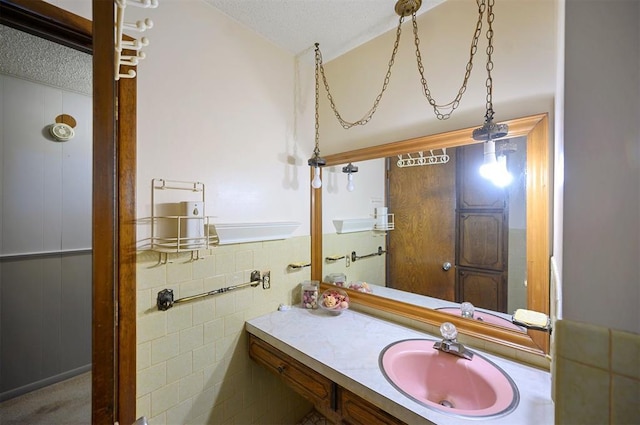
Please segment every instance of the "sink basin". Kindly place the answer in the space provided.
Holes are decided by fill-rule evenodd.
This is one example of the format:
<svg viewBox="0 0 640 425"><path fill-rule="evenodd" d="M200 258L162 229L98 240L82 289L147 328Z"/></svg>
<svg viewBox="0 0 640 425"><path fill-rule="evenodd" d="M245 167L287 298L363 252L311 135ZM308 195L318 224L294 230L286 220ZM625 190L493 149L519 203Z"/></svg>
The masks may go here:
<svg viewBox="0 0 640 425"><path fill-rule="evenodd" d="M461 358L449 353L445 353L433 348L435 340L425 339L410 339L392 343L381 352L379 362L383 373L389 382L404 395L425 406L443 413L465 417L483 418L507 415L519 404L519 393L515 384L505 372L489 360L476 353L471 360Z"/></svg>
<svg viewBox="0 0 640 425"><path fill-rule="evenodd" d="M513 323L507 319L489 313L476 310L473 319L482 321L486 323L492 324L508 328L509 329L518 331L522 332L526 332L525 329ZM457 307L442 307L435 310L459 316L461 315L461 309Z"/></svg>

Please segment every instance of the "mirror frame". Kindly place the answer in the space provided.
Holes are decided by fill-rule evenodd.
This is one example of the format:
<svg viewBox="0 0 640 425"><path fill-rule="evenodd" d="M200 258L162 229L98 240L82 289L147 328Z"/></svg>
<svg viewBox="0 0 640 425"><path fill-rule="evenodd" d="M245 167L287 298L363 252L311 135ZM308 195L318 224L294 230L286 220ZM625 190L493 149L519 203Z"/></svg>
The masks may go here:
<svg viewBox="0 0 640 425"><path fill-rule="evenodd" d="M526 214L527 232L526 242L527 262L527 297L528 309L550 314L550 263L552 232L550 225L551 209L551 176L548 113L535 115L504 121L509 127L508 134L503 138L527 137L527 178ZM490 342L540 355L549 353L549 333L530 329L526 334L501 327L466 319L423 307L355 291L349 291L351 302L368 309L385 312L436 327L446 321L453 322L461 333ZM415 152L454 147L477 143L472 137L473 127L449 132L430 135L325 156L326 166L331 166ZM311 279L322 281L322 237L322 190L311 188ZM322 289L330 288L329 284L322 283Z"/></svg>

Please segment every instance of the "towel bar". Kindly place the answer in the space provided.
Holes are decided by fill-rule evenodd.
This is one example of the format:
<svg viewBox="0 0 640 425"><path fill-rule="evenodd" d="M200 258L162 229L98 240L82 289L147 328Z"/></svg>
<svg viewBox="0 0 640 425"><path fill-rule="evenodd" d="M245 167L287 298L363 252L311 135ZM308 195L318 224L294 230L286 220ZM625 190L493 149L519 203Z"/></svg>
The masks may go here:
<svg viewBox="0 0 640 425"><path fill-rule="evenodd" d="M381 249L383 248L379 246L377 252L361 256L357 256L355 251L352 252L351 257L351 261L354 262L358 260L375 256L379 256L388 251Z"/></svg>
<svg viewBox="0 0 640 425"><path fill-rule="evenodd" d="M165 311L172 307L175 304L187 302L202 298L227 292L249 286L255 287L262 282L264 289L268 289L270 282L270 272L266 271L262 278L258 270L251 271L251 281L218 289L208 292L173 300L173 290L169 289L165 289L157 293L157 308L161 311Z"/></svg>

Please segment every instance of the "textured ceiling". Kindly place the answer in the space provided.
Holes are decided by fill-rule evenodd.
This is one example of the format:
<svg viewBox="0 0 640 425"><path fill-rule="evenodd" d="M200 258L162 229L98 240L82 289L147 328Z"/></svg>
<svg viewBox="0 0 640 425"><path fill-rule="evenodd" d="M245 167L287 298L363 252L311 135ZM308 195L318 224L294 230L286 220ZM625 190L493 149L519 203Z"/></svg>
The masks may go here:
<svg viewBox="0 0 640 425"><path fill-rule="evenodd" d="M395 0L205 0L210 4L232 18L248 27L287 51L297 55L313 48L315 42L320 43L324 61L328 61L356 47L397 26L399 17L394 10ZM423 13L439 4L445 0L424 0L418 14Z"/></svg>
<svg viewBox="0 0 640 425"><path fill-rule="evenodd" d="M47 40L0 24L0 73L16 76L25 79L46 84L91 96L92 92L92 56Z"/></svg>

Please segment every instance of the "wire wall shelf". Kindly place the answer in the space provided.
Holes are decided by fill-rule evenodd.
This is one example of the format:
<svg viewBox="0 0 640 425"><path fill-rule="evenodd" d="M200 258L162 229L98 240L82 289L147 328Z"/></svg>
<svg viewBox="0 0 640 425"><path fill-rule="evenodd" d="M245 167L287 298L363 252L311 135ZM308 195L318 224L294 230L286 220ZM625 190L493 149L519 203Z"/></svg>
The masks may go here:
<svg viewBox="0 0 640 425"><path fill-rule="evenodd" d="M160 263L163 263L162 254L187 252L191 252L193 259L199 259L199 251L213 248L220 242L212 222L213 217L205 215L205 187L204 183L158 179L152 179L151 232L151 250L161 253ZM171 203L160 204L160 193L166 191L181 191L192 192L188 200ZM161 205L165 207L165 212L170 205L173 211L179 210L180 214L160 214Z"/></svg>
<svg viewBox="0 0 640 425"><path fill-rule="evenodd" d="M395 214L393 213L386 214L374 216L377 219L373 227L373 231L384 232L396 229L395 228Z"/></svg>

